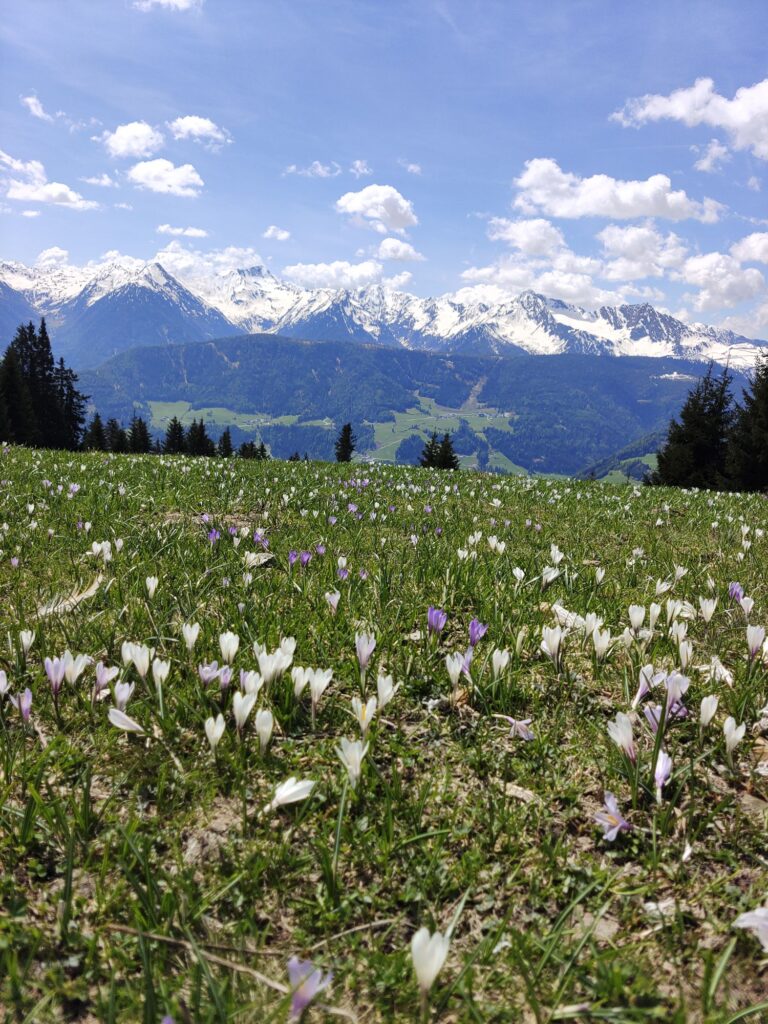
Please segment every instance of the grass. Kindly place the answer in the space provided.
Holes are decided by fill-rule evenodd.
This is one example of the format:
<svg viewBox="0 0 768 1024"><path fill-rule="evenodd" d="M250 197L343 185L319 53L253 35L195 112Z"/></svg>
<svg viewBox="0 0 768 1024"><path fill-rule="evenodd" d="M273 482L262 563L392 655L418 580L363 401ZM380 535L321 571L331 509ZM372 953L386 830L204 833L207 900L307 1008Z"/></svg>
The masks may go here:
<svg viewBox="0 0 768 1024"><path fill-rule="evenodd" d="M419 926L451 931L450 952L430 994L429 1018L446 1022L589 1021L726 1024L766 1020L766 961L756 937L733 922L767 899L768 673L762 656L747 658L745 611L727 593L734 579L754 601L750 623L765 624L768 505L763 498L376 467L6 451L2 454L2 664L11 694L33 693L27 724L7 695L0 699L0 1002L8 1021L268 1021L285 1021L288 1011L286 962L297 954L335 975L318 1001L363 1022L417 1021L421 1006L408 945ZM692 648L685 717L666 724L663 741L674 768L657 802L652 778L656 739L631 704L643 664L670 671L681 663L675 623L685 623ZM307 689L296 699L290 670L265 685L241 735L233 725L233 698L242 671L259 669L254 642L271 651L294 636L293 665L333 669L312 726ZM336 750L341 738L360 736L350 699L377 693L377 675L390 673L400 689L372 721L359 785L352 789ZM222 660L219 636L230 629L240 637L229 687L202 683L197 666ZM94 659L54 698L43 662L68 650ZM161 685L122 658L124 641L146 645L171 666ZM472 618L487 624L466 677L451 687L445 656L466 651ZM637 769L610 742L607 725L619 711L634 714ZM593 819L609 790L633 828L609 843ZM291 775L316 782L309 799L265 812L277 786ZM135 685L124 711L143 729L134 735L109 723L119 681ZM601 663L582 623L589 612L600 616L614 641ZM628 634L630 604L661 606L653 632ZM569 626L557 665L541 651L542 628ZM264 755L255 732L256 710L271 709L276 727ZM366 673L357 664L355 634L372 630L377 644ZM729 761L722 729L728 714L748 728ZM715 720L702 732L696 723L701 699L712 692L720 698ZM120 669L99 698L94 695L95 661ZM205 722L221 713L227 727L214 753L206 739ZM515 738L500 715L531 720L534 740ZM438 637L427 633L427 606L444 608L448 621ZM507 649L510 663L495 679L491 652ZM699 597L718 598L710 623L699 613ZM181 626L199 622L197 643L188 651ZM707 679L715 655L733 678ZM324 595L339 589L335 615ZM326 1011L313 1006L307 1019L325 1020ZM25 655L20 632L35 632ZM290 552L313 554L305 568Z"/></svg>

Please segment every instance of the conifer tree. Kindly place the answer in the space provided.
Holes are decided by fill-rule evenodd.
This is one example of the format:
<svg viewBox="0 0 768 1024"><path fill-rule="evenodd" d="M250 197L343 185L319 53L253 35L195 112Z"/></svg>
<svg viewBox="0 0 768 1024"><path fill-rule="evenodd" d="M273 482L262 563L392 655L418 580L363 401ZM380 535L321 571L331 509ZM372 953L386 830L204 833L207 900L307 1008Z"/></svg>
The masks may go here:
<svg viewBox="0 0 768 1024"><path fill-rule="evenodd" d="M458 470L460 466L459 459L454 450L450 434L446 433L441 441L437 454L437 460L436 464L439 469L448 470Z"/></svg>
<svg viewBox="0 0 768 1024"><path fill-rule="evenodd" d="M436 432L433 431L429 439L426 443L422 451L420 458L420 466L427 468L436 468L438 464L438 459L440 447Z"/></svg>
<svg viewBox="0 0 768 1024"><path fill-rule="evenodd" d="M266 447L263 441L261 441L256 451L256 458L263 461L269 459L269 455Z"/></svg>
<svg viewBox="0 0 768 1024"><path fill-rule="evenodd" d="M143 418L139 417L134 413L128 433L128 448L133 453L148 453L151 449L151 440L147 426Z"/></svg>
<svg viewBox="0 0 768 1024"><path fill-rule="evenodd" d="M725 367L719 378L714 378L711 363L704 377L699 380L689 394L678 419L671 421L666 442L657 454L657 469L649 478L650 483L668 486L693 487L705 489L724 489L727 485L726 454L733 415L730 372Z"/></svg>
<svg viewBox="0 0 768 1024"><path fill-rule="evenodd" d="M107 438L103 423L100 415L97 411L93 417L84 434L82 444L83 448L87 450L103 451L107 451Z"/></svg>
<svg viewBox="0 0 768 1024"><path fill-rule="evenodd" d="M8 425L8 436L2 439L21 445L36 445L38 440L37 422L29 388L22 372L17 350L12 344L7 350L0 366L0 390L5 400L5 413Z"/></svg>
<svg viewBox="0 0 768 1024"><path fill-rule="evenodd" d="M215 454L215 446L208 434L203 420L201 417L199 421L193 421L187 432L187 451L190 455L199 456L210 456Z"/></svg>
<svg viewBox="0 0 768 1024"><path fill-rule="evenodd" d="M124 453L128 451L128 441L126 433L119 422L116 419L112 418L107 421L106 428L106 433L108 450L114 453Z"/></svg>
<svg viewBox="0 0 768 1024"><path fill-rule="evenodd" d="M230 429L228 427L222 432L217 445L217 452L220 457L227 458L231 457L233 453L233 448Z"/></svg>
<svg viewBox="0 0 768 1024"><path fill-rule="evenodd" d="M737 405L733 426L729 439L727 458L727 472L732 488L743 491L763 491L768 489L768 355L764 355L758 361L748 388L743 394L742 403Z"/></svg>
<svg viewBox="0 0 768 1024"><path fill-rule="evenodd" d="M163 447L163 451L167 454L181 454L185 452L186 448L186 440L184 428L180 420L175 415L170 421L167 427Z"/></svg>
<svg viewBox="0 0 768 1024"><path fill-rule="evenodd" d="M249 460L253 460L257 458L257 449L254 441L249 441L245 442L242 442L238 450L238 456L243 459Z"/></svg>
<svg viewBox="0 0 768 1024"><path fill-rule="evenodd" d="M346 423L342 427L339 435L335 443L335 456L337 462L350 462L357 445L357 437L353 434L351 423Z"/></svg>

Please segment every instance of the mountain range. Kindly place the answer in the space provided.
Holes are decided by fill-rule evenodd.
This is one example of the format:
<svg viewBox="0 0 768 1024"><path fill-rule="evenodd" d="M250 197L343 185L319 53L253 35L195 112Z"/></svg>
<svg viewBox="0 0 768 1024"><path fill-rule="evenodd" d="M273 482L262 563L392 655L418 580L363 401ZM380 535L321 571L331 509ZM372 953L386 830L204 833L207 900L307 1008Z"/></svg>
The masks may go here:
<svg viewBox="0 0 768 1024"><path fill-rule="evenodd" d="M9 341L20 320L45 315L56 352L77 369L95 367L110 357L137 346L198 342L242 333L270 333L290 338L359 342L409 350L452 354L505 356L577 354L681 359L689 361L726 363L747 370L768 344L703 324L687 324L644 302L590 310L529 291L501 302L465 301L460 294L423 298L380 285L357 289L306 289L278 278L262 265L216 273L202 273L194 269L169 269L156 260L146 262L128 257L118 257L82 267L53 262L32 268L16 261L0 261L0 329Z"/></svg>

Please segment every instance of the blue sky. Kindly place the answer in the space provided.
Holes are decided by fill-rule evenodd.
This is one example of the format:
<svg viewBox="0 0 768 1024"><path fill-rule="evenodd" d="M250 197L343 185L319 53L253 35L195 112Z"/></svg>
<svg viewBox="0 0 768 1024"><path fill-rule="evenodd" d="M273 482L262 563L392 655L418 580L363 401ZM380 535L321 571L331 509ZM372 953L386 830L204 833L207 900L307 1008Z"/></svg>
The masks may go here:
<svg viewBox="0 0 768 1024"><path fill-rule="evenodd" d="M410 0L291 0L25 0L4 10L0 160L0 227L3 257L32 263L46 250L65 250L73 264L99 260L111 250L146 259L165 249L168 264L221 267L263 260L276 273L306 285L361 285L380 281L424 295L451 291L492 300L530 287L584 304L647 300L691 319L729 325L768 338L768 6L753 0L627 4L604 0Z"/></svg>

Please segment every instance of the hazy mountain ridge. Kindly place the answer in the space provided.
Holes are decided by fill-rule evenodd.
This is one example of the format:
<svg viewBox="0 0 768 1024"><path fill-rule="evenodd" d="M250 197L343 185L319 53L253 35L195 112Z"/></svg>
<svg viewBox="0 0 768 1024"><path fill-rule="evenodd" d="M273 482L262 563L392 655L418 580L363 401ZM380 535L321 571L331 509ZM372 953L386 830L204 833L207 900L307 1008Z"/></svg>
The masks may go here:
<svg viewBox="0 0 768 1024"><path fill-rule="evenodd" d="M57 264L31 268L17 262L0 262L0 307L3 324L24 307L49 318L55 345L75 366L93 366L105 358L136 345L198 341L246 331L317 340L352 340L413 350L476 355L550 355L577 354L659 357L726 363L739 368L750 367L768 342L751 340L730 331L701 324L686 324L646 303L590 310L528 291L501 303L463 302L451 294L426 299L378 285L355 290L305 289L279 279L263 266L211 274L168 269L159 262L120 257L104 263L80 268Z"/></svg>

